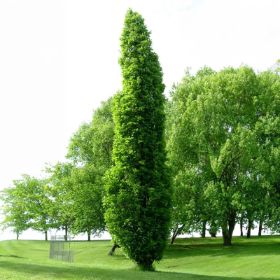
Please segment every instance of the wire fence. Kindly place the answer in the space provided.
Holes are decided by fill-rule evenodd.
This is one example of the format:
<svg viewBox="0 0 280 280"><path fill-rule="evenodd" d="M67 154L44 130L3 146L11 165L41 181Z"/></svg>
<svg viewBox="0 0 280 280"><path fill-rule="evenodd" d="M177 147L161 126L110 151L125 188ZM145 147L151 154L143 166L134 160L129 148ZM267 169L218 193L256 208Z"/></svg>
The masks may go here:
<svg viewBox="0 0 280 280"><path fill-rule="evenodd" d="M72 252L70 249L70 241L68 236L67 241L65 241L65 236L51 236L49 258L52 259L60 260L68 262L73 262L74 258L73 250Z"/></svg>

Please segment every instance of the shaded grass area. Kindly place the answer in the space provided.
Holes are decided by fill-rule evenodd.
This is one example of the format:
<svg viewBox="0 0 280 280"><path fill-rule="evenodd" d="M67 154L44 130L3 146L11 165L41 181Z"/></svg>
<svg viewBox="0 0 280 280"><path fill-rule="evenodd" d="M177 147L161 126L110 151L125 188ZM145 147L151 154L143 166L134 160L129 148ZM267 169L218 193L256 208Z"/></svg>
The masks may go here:
<svg viewBox="0 0 280 280"><path fill-rule="evenodd" d="M263 237L261 238L253 238L249 240L245 238L236 238L232 247L226 248L221 245L221 239L202 239L198 238L186 239L180 239L173 245L167 247L163 260L156 266L157 272L143 272L138 270L133 263L123 254L122 250L118 249L114 257L106 256L112 244L108 241L78 242L71 242L71 248L74 252L74 263L67 263L48 259L49 249L49 243L42 241L0 241L0 279L92 279L96 280L111 279L120 280L131 279L135 280L142 279L170 279L211 280L215 279L220 280L235 280L256 279L271 280L280 279L280 237Z"/></svg>
<svg viewBox="0 0 280 280"><path fill-rule="evenodd" d="M174 246L170 246L167 250L164 259L160 265L165 270L180 272L187 272L197 274L203 274L211 276L236 277L240 277L244 279L280 279L280 237L268 237L254 238L249 239L245 238L235 238L233 247L225 247L221 245L221 239L201 239L179 240Z"/></svg>
<svg viewBox="0 0 280 280"><path fill-rule="evenodd" d="M91 268L87 267L72 267L68 266L64 267L57 267L44 265L32 264L17 264L10 262L0 262L0 266L5 265L5 270L15 271L15 279L97 279L114 279L118 280L129 279L133 279L137 280L144 279L144 280L149 279L177 279L204 280L208 279L212 280L215 279L219 280L226 279L230 280L232 279L241 280L246 278L236 277L230 277L202 275L198 275L187 273L165 272L142 272L130 269L126 270L103 269L94 267ZM3 278L1 274L1 279L8 279L12 279L10 273L6 278L4 274ZM275 278L262 278L249 278L258 280L256 279L271 280Z"/></svg>

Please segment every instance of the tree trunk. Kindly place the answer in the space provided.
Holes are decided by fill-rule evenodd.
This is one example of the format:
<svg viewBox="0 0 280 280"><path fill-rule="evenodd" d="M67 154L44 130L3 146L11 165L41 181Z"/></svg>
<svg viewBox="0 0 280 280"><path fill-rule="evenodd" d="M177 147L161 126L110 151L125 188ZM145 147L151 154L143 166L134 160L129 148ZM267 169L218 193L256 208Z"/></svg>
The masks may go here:
<svg viewBox="0 0 280 280"><path fill-rule="evenodd" d="M232 237L235 225L235 220L236 216L235 212L234 212L230 214L227 221L226 220L222 226L223 244L225 246L231 246L232 244Z"/></svg>
<svg viewBox="0 0 280 280"><path fill-rule="evenodd" d="M87 241L91 241L91 231L89 229L87 232Z"/></svg>
<svg viewBox="0 0 280 280"><path fill-rule="evenodd" d="M46 231L44 231L45 237L45 241L48 241L48 232Z"/></svg>
<svg viewBox="0 0 280 280"><path fill-rule="evenodd" d="M243 219L244 221L243 214L240 219L240 236L243 237L244 236L243 231Z"/></svg>
<svg viewBox="0 0 280 280"><path fill-rule="evenodd" d="M114 243L111 249L108 254L109 256L113 256L116 249L121 247L116 243Z"/></svg>
<svg viewBox="0 0 280 280"><path fill-rule="evenodd" d="M19 232L16 232L16 240L19 240Z"/></svg>
<svg viewBox="0 0 280 280"><path fill-rule="evenodd" d="M179 225L176 225L176 227L173 232L171 240L171 244L173 244L177 236L182 233L183 230L185 226L185 224L183 224L180 228Z"/></svg>
<svg viewBox="0 0 280 280"><path fill-rule="evenodd" d="M174 228L172 235L171 240L170 244L171 242L171 246L173 244L178 234L178 224L175 229Z"/></svg>
<svg viewBox="0 0 280 280"><path fill-rule="evenodd" d="M211 237L214 238L216 238L216 235L217 233L213 231L209 232Z"/></svg>
<svg viewBox="0 0 280 280"><path fill-rule="evenodd" d="M202 226L201 237L204 238L206 237L206 225L207 221L203 221L202 224Z"/></svg>
<svg viewBox="0 0 280 280"><path fill-rule="evenodd" d="M65 231L64 240L67 241L68 239L68 227L69 226L65 225Z"/></svg>
<svg viewBox="0 0 280 280"><path fill-rule="evenodd" d="M215 238L217 234L218 230L218 226L217 226L216 222L214 222L212 221L210 225L210 227L208 231L211 237Z"/></svg>
<svg viewBox="0 0 280 280"><path fill-rule="evenodd" d="M152 262L138 262L137 264L140 269L140 270L145 271L153 271L155 270L153 266Z"/></svg>
<svg viewBox="0 0 280 280"><path fill-rule="evenodd" d="M223 226L222 229L223 241L223 245L226 246L230 246L232 245L231 240L231 239L228 228Z"/></svg>
<svg viewBox="0 0 280 280"><path fill-rule="evenodd" d="M236 215L234 214L229 221L229 228L230 238L232 239L233 232L235 227L235 221L236 223L235 219Z"/></svg>
<svg viewBox="0 0 280 280"><path fill-rule="evenodd" d="M261 236L262 235L263 223L263 219L260 219L259 224L258 232L258 236Z"/></svg>
<svg viewBox="0 0 280 280"><path fill-rule="evenodd" d="M249 219L248 222L247 234L247 238L250 238L251 236L251 231L253 224L253 223L252 219Z"/></svg>

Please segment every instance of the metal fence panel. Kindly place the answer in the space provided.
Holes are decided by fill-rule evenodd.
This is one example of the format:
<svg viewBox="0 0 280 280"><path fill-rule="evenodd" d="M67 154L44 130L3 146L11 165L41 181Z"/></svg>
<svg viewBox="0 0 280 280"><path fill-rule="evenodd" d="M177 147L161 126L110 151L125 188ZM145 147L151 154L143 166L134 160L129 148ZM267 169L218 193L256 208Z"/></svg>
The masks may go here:
<svg viewBox="0 0 280 280"><path fill-rule="evenodd" d="M74 252L70 250L70 243L69 241L65 241L65 237L63 236L51 236L50 247L49 258L53 259L60 260L68 262L73 262L74 257L73 253ZM66 239L69 240L69 238Z"/></svg>

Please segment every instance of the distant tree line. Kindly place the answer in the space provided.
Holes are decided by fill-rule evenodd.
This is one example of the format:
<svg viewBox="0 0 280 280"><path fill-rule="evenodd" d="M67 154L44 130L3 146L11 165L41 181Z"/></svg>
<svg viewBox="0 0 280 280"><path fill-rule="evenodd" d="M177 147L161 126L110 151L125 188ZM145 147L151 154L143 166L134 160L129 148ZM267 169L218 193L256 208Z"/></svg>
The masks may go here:
<svg viewBox="0 0 280 280"><path fill-rule="evenodd" d="M104 192L104 175L106 171L111 165L111 156L114 132L113 127L112 112L111 108L112 104L112 98L102 104L100 108L95 111L91 122L82 125L72 137L68 148L67 161L58 163L53 166L47 166L45 169L45 179L40 179L27 175L23 175L21 179L13 181L13 187L7 188L2 192L2 199L4 203L3 212L5 217L2 223L3 227L11 227L18 237L25 230L29 228L44 232L46 241L48 229L59 229L65 231L65 239L70 231L72 234L87 233L89 241L92 234L98 234L105 231L104 210L103 202Z"/></svg>
<svg viewBox="0 0 280 280"><path fill-rule="evenodd" d="M249 238L252 230L257 224L259 236L264 228L277 232L280 228L280 77L276 72L266 71L258 74L248 67L241 67L237 69L229 68L216 72L209 68L203 68L194 75L187 73L181 82L172 91L170 100L166 102L165 110L167 117L165 132L167 147L168 163L172 176L173 202L170 232L173 243L177 235L185 233L200 232L204 238L207 229L211 236L215 236L221 230L225 245L230 245L236 223L240 224L241 236L246 225L247 230L246 234ZM3 225L11 227L17 235L29 228L47 233L50 228L65 229L65 236L69 230L74 234L80 233L95 234L105 231L106 227L104 219L104 175L113 163L111 158L114 135L114 125L112 115L112 97L95 111L91 122L82 125L72 137L68 149L67 162L45 168L47 176L42 180L24 174L20 180L15 180L13 187L5 189L2 193L4 218Z"/></svg>

